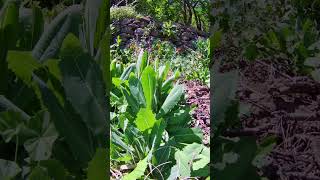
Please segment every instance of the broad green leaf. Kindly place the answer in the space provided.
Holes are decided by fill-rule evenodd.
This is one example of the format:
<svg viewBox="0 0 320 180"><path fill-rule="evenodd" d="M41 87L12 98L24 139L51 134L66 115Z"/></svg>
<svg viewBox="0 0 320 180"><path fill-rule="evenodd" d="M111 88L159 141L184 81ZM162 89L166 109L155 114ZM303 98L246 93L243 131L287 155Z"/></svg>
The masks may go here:
<svg viewBox="0 0 320 180"><path fill-rule="evenodd" d="M105 33L109 34L110 30L109 26L110 22L110 12L109 14L110 8L110 1L106 0L102 0L102 2L95 7L98 7L99 9L99 14L96 22L96 26L94 40L94 47L97 48L99 47L101 39L104 37ZM108 35L107 37L109 37Z"/></svg>
<svg viewBox="0 0 320 180"><path fill-rule="evenodd" d="M159 69L159 78L161 82L161 83L166 79L170 69L170 65L168 61L165 65L166 66L161 66Z"/></svg>
<svg viewBox="0 0 320 180"><path fill-rule="evenodd" d="M8 1L3 11L3 16L0 17L0 29L2 29L4 34L4 42L8 49L11 49L15 47L18 36L19 20L19 12L17 3L13 1ZM3 43L2 41L1 44Z"/></svg>
<svg viewBox="0 0 320 180"><path fill-rule="evenodd" d="M2 159L0 159L0 179L7 180L12 179L21 172L21 170L20 168L15 162Z"/></svg>
<svg viewBox="0 0 320 180"><path fill-rule="evenodd" d="M126 151L131 153L132 151L132 149L124 142L123 141L120 136L118 136L115 132L111 132L111 141L115 144L119 146L124 150L126 150Z"/></svg>
<svg viewBox="0 0 320 180"><path fill-rule="evenodd" d="M179 78L180 74L179 70L176 70L174 73L174 75L172 75L168 78L162 83L162 89L160 89L164 92L166 92L171 89L172 85L173 87L174 80L178 80L176 79Z"/></svg>
<svg viewBox="0 0 320 180"><path fill-rule="evenodd" d="M148 64L148 52L146 51L143 50L145 49L141 49L140 51L136 65L137 76L140 78L142 73Z"/></svg>
<svg viewBox="0 0 320 180"><path fill-rule="evenodd" d="M124 89L126 88L121 87L122 92L126 98L127 101L129 106L133 111L133 115L135 115L139 110L139 105L135 98L132 96L133 95L129 93L128 90Z"/></svg>
<svg viewBox="0 0 320 180"><path fill-rule="evenodd" d="M9 69L11 69L16 75L18 77L26 83L24 84L30 85L33 71L34 71L40 68L41 66L32 56L30 52L24 51L8 51L7 60Z"/></svg>
<svg viewBox="0 0 320 180"><path fill-rule="evenodd" d="M176 142L172 139L168 139L170 140L163 145L157 149L155 150L153 158L153 164L158 165L162 164L169 161L170 159L174 159L174 153L176 149ZM171 167L171 164L167 164L158 168L163 172L165 168L170 167Z"/></svg>
<svg viewBox="0 0 320 180"><path fill-rule="evenodd" d="M178 165L175 165L171 168L170 175L167 180L175 180L179 178L180 174Z"/></svg>
<svg viewBox="0 0 320 180"><path fill-rule="evenodd" d="M140 106L138 107L146 107L146 101L143 93L144 93L141 82L136 76L132 73L129 78L129 85L130 91L132 95L136 100L139 104Z"/></svg>
<svg viewBox="0 0 320 180"><path fill-rule="evenodd" d="M44 64L48 69L51 74L57 79L60 81L62 81L62 77L59 67L59 60L55 59L48 59Z"/></svg>
<svg viewBox="0 0 320 180"><path fill-rule="evenodd" d="M131 172L123 177L123 180L136 180L142 177L143 176L148 164L148 156L143 159L144 160L139 161L135 169Z"/></svg>
<svg viewBox="0 0 320 180"><path fill-rule="evenodd" d="M244 56L249 60L254 60L258 55L258 51L257 46L253 43L251 43L245 47L244 52Z"/></svg>
<svg viewBox="0 0 320 180"><path fill-rule="evenodd" d="M121 75L120 78L122 80L126 80L130 77L129 76L131 73L132 72L135 70L136 66L136 64L134 63L132 64L131 64L126 68L125 69Z"/></svg>
<svg viewBox="0 0 320 180"><path fill-rule="evenodd" d="M112 82L113 86L117 87L115 88L120 88L120 86L122 83L121 79L119 78L112 78Z"/></svg>
<svg viewBox="0 0 320 180"><path fill-rule="evenodd" d="M94 150L95 148L92 141L94 137L85 124L81 119L74 111L74 110L68 102L68 101L65 102L64 107L61 106L57 98L53 93L42 80L35 76L34 75L34 79L38 84L40 89L41 95L46 107L47 107L56 128L60 135L64 137L70 148L75 158L82 163L86 163L91 160L94 154ZM79 164L80 166L84 164Z"/></svg>
<svg viewBox="0 0 320 180"><path fill-rule="evenodd" d="M34 6L32 10L33 15L32 16L32 26L31 30L32 37L31 42L32 46L30 47L34 47L35 43L36 44L40 38L42 33L43 33L44 25L44 21L42 12L40 8L35 6Z"/></svg>
<svg viewBox="0 0 320 180"><path fill-rule="evenodd" d="M189 127L189 124L188 124L192 119L192 117L190 113L191 112L191 108L189 107L185 107L187 108L179 109L172 111L172 116L171 114L169 118L168 116L167 124L168 122L168 127L171 128L175 126L182 127Z"/></svg>
<svg viewBox="0 0 320 180"><path fill-rule="evenodd" d="M166 115L169 112L177 105L181 98L181 97L184 93L183 86L181 85L176 85L170 92L169 94L162 105L160 109L160 116Z"/></svg>
<svg viewBox="0 0 320 180"><path fill-rule="evenodd" d="M44 20L41 8L35 5L32 5L32 8L20 8L20 21L22 25L22 30L23 34L21 34L19 43L20 47L23 47L29 49L27 50L31 50L35 45L40 38L41 35L44 29Z"/></svg>
<svg viewBox="0 0 320 180"><path fill-rule="evenodd" d="M0 95L0 107L6 110L9 110L14 111L20 113L23 119L25 120L29 120L30 118L30 116L21 109L14 104L4 96L2 95Z"/></svg>
<svg viewBox="0 0 320 180"><path fill-rule="evenodd" d="M60 55L61 61L59 65L63 78L63 85L66 95L68 99L71 103L76 111L78 112L82 119L88 126L95 136L99 137L104 135L107 131L107 122L106 118L107 114L107 107L105 93L105 89L104 82L101 70L98 64L87 54L82 51L81 45L79 40L73 35L69 34L64 41L62 46ZM102 138L101 141L105 141Z"/></svg>
<svg viewBox="0 0 320 180"><path fill-rule="evenodd" d="M110 43L111 35L110 31L107 31L103 37L100 43L100 56L98 60L101 70L102 70L104 82L106 90L104 90L108 93L106 93L107 97L107 103L108 107L110 103L110 93L112 85L112 78L110 68ZM111 113L107 113L107 119L111 118L109 116L109 114ZM107 108L110 109L110 107ZM109 112L109 110L107 111ZM108 15L109 17L109 14Z"/></svg>
<svg viewBox="0 0 320 180"><path fill-rule="evenodd" d="M169 179L174 179L177 177L184 178L194 176L208 176L209 174L209 167L208 165L210 161L210 153L209 148L208 148L201 144L194 143L186 145L182 150L175 151L175 155L176 165L171 168L171 173Z"/></svg>
<svg viewBox="0 0 320 180"><path fill-rule="evenodd" d="M190 177L191 175L191 168L189 164L188 164L191 159L191 154L185 154L181 151L179 151L175 153L175 157L178 169L179 175L179 177L186 178L186 177Z"/></svg>
<svg viewBox="0 0 320 180"><path fill-rule="evenodd" d="M99 148L101 149L97 149L97 150L94 157L93 158L89 163L88 168L88 177L87 175L88 180L108 179L107 178L107 172L105 167L107 166L107 153L108 155L107 150Z"/></svg>
<svg viewBox="0 0 320 180"><path fill-rule="evenodd" d="M198 170L205 167L206 166L210 163L210 149L204 146L203 147L202 152L198 155L196 159L198 160L194 161L193 166L192 164L192 169L193 171Z"/></svg>
<svg viewBox="0 0 320 180"><path fill-rule="evenodd" d="M108 17L109 1L107 0L89 0L91 1L86 1L85 8L84 16L85 28L87 45L90 53L93 57L94 53L94 48L96 48L99 46L99 42L103 35L108 25L106 23Z"/></svg>
<svg viewBox="0 0 320 180"><path fill-rule="evenodd" d="M149 147L152 147L152 144L154 147L154 149L158 149L158 148L160 145L162 139L162 135L166 127L166 124L164 120L162 119L158 120L157 119L152 129L149 142ZM154 142L155 143L154 146L152 143ZM155 142L154 140L155 138Z"/></svg>
<svg viewBox="0 0 320 180"><path fill-rule="evenodd" d="M41 36L39 40L35 46L32 52L32 55L41 62L43 62L48 59L56 56L64 39L69 32L73 32L77 33L78 29L79 29L80 15L82 10L82 6L80 5L73 5L67 8L57 16L55 18L45 30L45 31Z"/></svg>
<svg viewBox="0 0 320 180"><path fill-rule="evenodd" d="M203 138L203 136L202 132L200 128L171 128L173 129L168 129L169 135L172 137L174 137L176 142L185 143L191 143L196 142L201 143Z"/></svg>
<svg viewBox="0 0 320 180"><path fill-rule="evenodd" d="M8 65L6 59L8 49L10 49L16 46L17 33L19 20L18 14L19 14L17 5L15 2L11 1L7 1L4 6L1 10L0 15L1 13L0 20L0 85L1 83L0 90L0 94L5 94L8 89Z"/></svg>
<svg viewBox="0 0 320 180"><path fill-rule="evenodd" d="M183 148L184 149L178 151L175 153L175 157L176 163L178 167L179 175L182 177L190 177L191 175L192 166L193 162L197 157L203 149L203 145L202 144L192 143L193 144L189 144Z"/></svg>
<svg viewBox="0 0 320 180"><path fill-rule="evenodd" d="M221 42L222 36L222 32L221 30L219 31L215 31L211 37L210 38L210 42L209 47L210 45L209 49L210 51L209 53L209 57L212 58L214 50L218 47L219 47Z"/></svg>
<svg viewBox="0 0 320 180"><path fill-rule="evenodd" d="M68 173L61 162L57 160L53 159L49 159L49 160L40 161L39 164L42 168L46 168L47 171L49 176L54 179L65 180L67 179L67 173Z"/></svg>
<svg viewBox="0 0 320 180"><path fill-rule="evenodd" d="M141 81L145 98L146 100L146 107L150 109L152 108L152 104L155 91L156 85L156 74L152 67L151 66L147 66L142 73L141 77Z"/></svg>
<svg viewBox="0 0 320 180"><path fill-rule="evenodd" d="M30 175L29 174L29 179L32 180L51 180L51 178L50 178L48 173L45 168L39 167L41 166L37 166L33 169L32 170L32 171Z"/></svg>
<svg viewBox="0 0 320 180"><path fill-rule="evenodd" d="M135 119L135 123L139 130L142 132L153 127L156 121L155 116L152 111L151 109L143 108L141 108L137 115L137 118Z"/></svg>

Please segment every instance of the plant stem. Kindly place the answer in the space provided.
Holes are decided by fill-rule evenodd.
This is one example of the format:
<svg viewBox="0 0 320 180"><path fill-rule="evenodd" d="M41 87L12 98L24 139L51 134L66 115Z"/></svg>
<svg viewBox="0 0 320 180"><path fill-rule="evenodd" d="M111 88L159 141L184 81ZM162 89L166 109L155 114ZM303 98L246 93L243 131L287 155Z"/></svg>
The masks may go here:
<svg viewBox="0 0 320 180"><path fill-rule="evenodd" d="M15 155L15 160L14 160L16 163L17 159L17 155L18 151L19 141L18 135L16 135L16 142Z"/></svg>

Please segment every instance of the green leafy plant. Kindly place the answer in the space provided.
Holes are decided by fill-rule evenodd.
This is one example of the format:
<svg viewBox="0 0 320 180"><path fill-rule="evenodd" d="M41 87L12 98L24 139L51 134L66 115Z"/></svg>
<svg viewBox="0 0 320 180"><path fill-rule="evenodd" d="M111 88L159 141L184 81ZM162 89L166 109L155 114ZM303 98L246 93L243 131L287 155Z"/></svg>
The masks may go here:
<svg viewBox="0 0 320 180"><path fill-rule="evenodd" d="M112 135L111 154L112 166L116 169L121 163L133 164L135 169L124 177L137 179L143 176L156 178L208 176L208 172L202 169L207 167L208 163L199 157L204 157L208 158L207 147L201 145L202 133L200 129L187 127L191 120L190 112L191 108L185 105L183 96L184 94L182 85L174 84L174 82L179 76L178 71L168 78L168 74L171 66L168 64L161 66L155 61L152 67L148 52L141 50L138 57L137 62L129 65L124 69L121 75L119 75L116 65L111 66L111 72L118 72L113 74L112 102L113 107L112 126ZM194 159L186 159L181 156L187 151L194 152ZM195 161L195 167L188 165L188 169L178 169L182 166L186 166L185 162ZM207 173L200 174L196 171L200 169ZM190 143L194 143L192 147Z"/></svg>
<svg viewBox="0 0 320 180"><path fill-rule="evenodd" d="M111 21L119 20L127 18L137 18L142 16L136 11L134 7L130 6L121 6L119 7L111 7L110 10L110 17Z"/></svg>
<svg viewBox="0 0 320 180"><path fill-rule="evenodd" d="M19 2L10 0L4 4L1 10L0 36L1 40L1 54L0 58L2 71L1 89L0 104L0 139L1 153L6 153L7 160L1 159L1 172L9 172L1 175L1 179L102 179L108 177L105 168L100 167L108 164L106 148L108 140L108 123L109 109L106 94L109 88L108 71L104 70L108 65L108 35L106 10L108 6L107 1L87 1L84 7L75 4L66 9L53 20L45 32L42 13L37 7L33 7L31 15L18 14L28 12L28 9L18 12ZM81 32L73 30L75 26L84 28ZM13 144L15 151L9 151ZM24 26L28 28L18 28ZM21 29L22 33L17 32ZM89 114L90 111L95 113Z"/></svg>
<svg viewBox="0 0 320 180"><path fill-rule="evenodd" d="M171 22L173 21L166 21L168 22L164 22L163 25L163 30L162 30L164 35L167 37L173 37L173 35L174 35L176 31L176 26Z"/></svg>

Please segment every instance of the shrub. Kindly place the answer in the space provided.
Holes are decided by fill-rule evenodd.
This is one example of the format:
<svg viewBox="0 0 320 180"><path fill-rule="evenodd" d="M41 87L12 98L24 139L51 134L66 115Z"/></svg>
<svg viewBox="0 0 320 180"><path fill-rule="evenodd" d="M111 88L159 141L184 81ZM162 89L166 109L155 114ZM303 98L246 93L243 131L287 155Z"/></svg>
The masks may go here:
<svg viewBox="0 0 320 180"><path fill-rule="evenodd" d="M118 7L111 7L110 10L110 15L111 21L120 20L120 19L129 18L136 18L142 16L137 12L135 11L134 7L130 6L122 6Z"/></svg>

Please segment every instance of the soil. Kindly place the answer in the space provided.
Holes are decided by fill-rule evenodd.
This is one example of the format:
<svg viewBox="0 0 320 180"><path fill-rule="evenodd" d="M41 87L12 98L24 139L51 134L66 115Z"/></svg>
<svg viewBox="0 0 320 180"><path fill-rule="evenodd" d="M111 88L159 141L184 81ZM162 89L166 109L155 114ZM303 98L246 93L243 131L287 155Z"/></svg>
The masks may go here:
<svg viewBox="0 0 320 180"><path fill-rule="evenodd" d="M248 107L250 114L243 116L242 121L243 128L242 133L246 134L250 134L257 137L259 142L265 137L273 135L277 138L277 144L266 158L269 163L264 167L259 170L271 180L320 180L320 84L309 77L305 76L298 76L289 72L287 63L280 63L272 61L260 60L253 63L242 62L240 68L240 77L239 88L237 94L240 100L241 104Z"/></svg>
<svg viewBox="0 0 320 180"><path fill-rule="evenodd" d="M196 109L192 112L192 116L194 119L192 123L192 127L200 127L202 130L204 135L203 142L206 146L207 145L209 144L210 134L210 89L207 85L203 85L198 81L185 81L184 83L186 88L185 89L187 96L187 104L190 105L195 105Z"/></svg>

